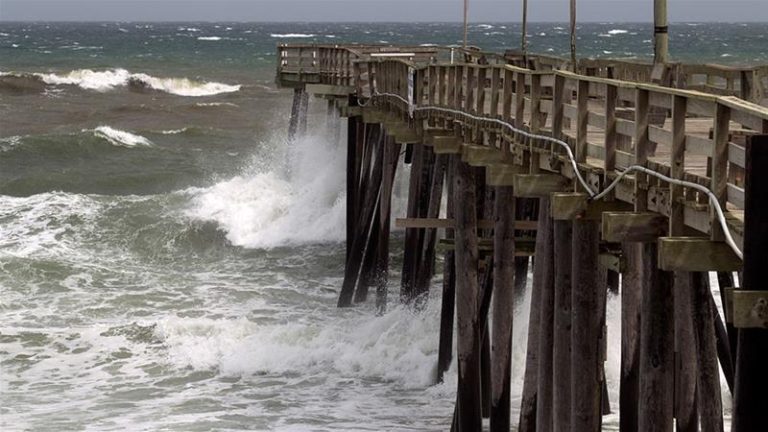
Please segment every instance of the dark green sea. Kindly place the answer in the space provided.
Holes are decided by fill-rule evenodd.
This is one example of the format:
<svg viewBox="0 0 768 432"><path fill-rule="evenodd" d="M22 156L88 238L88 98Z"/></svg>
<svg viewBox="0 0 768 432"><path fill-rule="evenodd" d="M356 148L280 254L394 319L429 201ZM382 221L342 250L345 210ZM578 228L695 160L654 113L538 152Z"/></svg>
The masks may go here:
<svg viewBox="0 0 768 432"><path fill-rule="evenodd" d="M426 310L418 314L394 304L384 316L375 316L372 304L339 311L335 306L345 258L345 144L334 141L326 130L324 101L310 100L310 133L290 145L285 141L292 92L274 87L275 45L283 42L330 43L457 44L462 34L458 24L56 23L0 23L0 428L4 431L154 431L263 430L296 431L386 430L441 431L449 428L455 397L455 369L444 384L434 385L439 323L439 290L434 289ZM669 27L672 58L690 63L768 64L768 24L679 24ZM595 57L651 58L651 24L604 23L579 25L579 55ZM471 44L496 52L519 47L519 24L472 24L469 36ZM568 25L540 22L529 26L531 51L568 56ZM608 303L609 346L606 370L614 412L618 412L619 301L612 297ZM517 412L522 378L528 304L521 302L515 323L512 407ZM407 167L399 167L394 213L403 216ZM396 298L401 238L394 236L390 298ZM605 417L606 428L618 428L615 414Z"/></svg>

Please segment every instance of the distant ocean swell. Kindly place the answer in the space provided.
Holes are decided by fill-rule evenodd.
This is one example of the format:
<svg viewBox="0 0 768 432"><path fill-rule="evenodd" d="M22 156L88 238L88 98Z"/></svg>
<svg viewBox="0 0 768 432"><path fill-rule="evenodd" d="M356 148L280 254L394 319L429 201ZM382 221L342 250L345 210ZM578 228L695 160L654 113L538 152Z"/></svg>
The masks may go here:
<svg viewBox="0 0 768 432"><path fill-rule="evenodd" d="M47 86L56 86L71 85L87 90L102 92L113 90L119 87L128 87L133 90L155 90L175 95L193 97L208 96L239 91L242 86L213 82L203 82L191 80L187 78L164 78L156 77L143 73L132 73L124 69L112 69L100 71L96 71L89 69L77 69L64 74L48 73L0 72L0 91L23 93L43 92Z"/></svg>

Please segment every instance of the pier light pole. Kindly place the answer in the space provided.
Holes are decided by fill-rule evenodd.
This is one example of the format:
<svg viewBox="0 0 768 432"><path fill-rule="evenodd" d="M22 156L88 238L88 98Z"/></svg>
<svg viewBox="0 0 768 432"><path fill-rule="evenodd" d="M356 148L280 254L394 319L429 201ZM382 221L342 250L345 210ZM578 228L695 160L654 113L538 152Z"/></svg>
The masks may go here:
<svg viewBox="0 0 768 432"><path fill-rule="evenodd" d="M576 47L576 0L570 0L570 48L571 54L572 68L573 72L577 72Z"/></svg>
<svg viewBox="0 0 768 432"><path fill-rule="evenodd" d="M654 63L668 63L668 27L667 4L667 0L654 0Z"/></svg>
<svg viewBox="0 0 768 432"><path fill-rule="evenodd" d="M464 0L464 4L463 17L464 21L463 34L463 48L465 49L467 48L468 34L468 4L469 0Z"/></svg>
<svg viewBox="0 0 768 432"><path fill-rule="evenodd" d="M527 39L527 26L528 4L528 0L522 0L523 9L522 12L522 22L521 47L523 58L526 63L527 68L527 50L528 46Z"/></svg>

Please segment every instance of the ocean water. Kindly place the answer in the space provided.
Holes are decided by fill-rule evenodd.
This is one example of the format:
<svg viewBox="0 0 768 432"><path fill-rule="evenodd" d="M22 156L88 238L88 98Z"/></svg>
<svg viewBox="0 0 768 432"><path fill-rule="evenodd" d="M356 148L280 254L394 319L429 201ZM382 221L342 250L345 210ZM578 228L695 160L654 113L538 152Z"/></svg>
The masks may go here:
<svg viewBox="0 0 768 432"><path fill-rule="evenodd" d="M462 36L457 24L5 23L0 24L0 429L5 431L134 430L267 430L292 431L391 430L437 431L449 428L455 395L455 369L444 384L435 383L441 281L437 278L425 311L418 313L394 304L380 317L369 303L341 311L334 306L344 267L345 143L334 142L325 129L324 104L311 100L310 134L289 145L285 140L291 93L274 88L275 44L281 42L341 43L346 41L421 44L453 44ZM690 24L671 26L671 51L678 60L748 64L768 62L768 24ZM652 53L650 24L603 23L579 26L581 55L648 58ZM472 25L469 40L482 48L499 51L519 45L519 24L492 23ZM606 370L614 412L618 409L619 300L611 297L608 304L609 346ZM568 47L567 24L531 24L531 51L566 55ZM521 389L529 293L516 306L512 407L516 413ZM396 298L402 239L397 232L392 240L391 297ZM400 167L394 208L397 215L403 214L407 167ZM616 414L605 417L606 429L618 427Z"/></svg>

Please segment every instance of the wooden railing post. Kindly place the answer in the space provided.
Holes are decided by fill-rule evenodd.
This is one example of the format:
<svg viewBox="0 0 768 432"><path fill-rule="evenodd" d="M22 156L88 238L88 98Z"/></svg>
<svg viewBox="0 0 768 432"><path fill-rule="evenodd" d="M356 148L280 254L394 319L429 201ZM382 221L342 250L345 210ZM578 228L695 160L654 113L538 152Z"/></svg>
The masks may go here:
<svg viewBox="0 0 768 432"><path fill-rule="evenodd" d="M525 125L525 106L526 84L526 74L522 72L515 72L515 110L514 125L521 130Z"/></svg>
<svg viewBox="0 0 768 432"><path fill-rule="evenodd" d="M730 108L717 102L715 112L713 142L711 189L723 209L725 209L727 198L728 164L728 151L730 112ZM717 217L714 206L710 206L711 232L711 239L717 241L722 241L724 238L724 233Z"/></svg>
<svg viewBox="0 0 768 432"><path fill-rule="evenodd" d="M563 135L564 105L565 79L562 75L555 74L554 77L553 103L552 108L552 133L554 138L562 139Z"/></svg>

